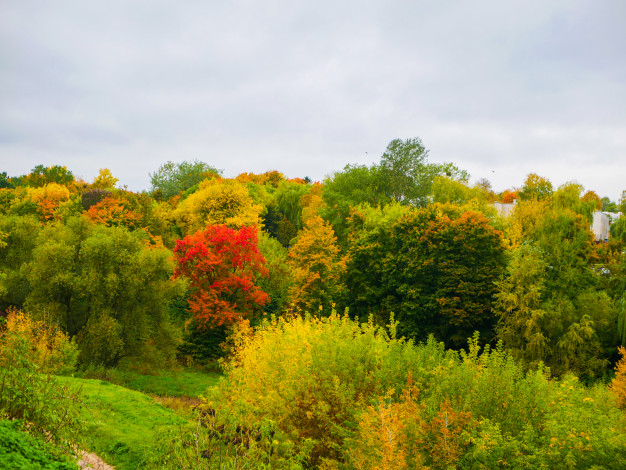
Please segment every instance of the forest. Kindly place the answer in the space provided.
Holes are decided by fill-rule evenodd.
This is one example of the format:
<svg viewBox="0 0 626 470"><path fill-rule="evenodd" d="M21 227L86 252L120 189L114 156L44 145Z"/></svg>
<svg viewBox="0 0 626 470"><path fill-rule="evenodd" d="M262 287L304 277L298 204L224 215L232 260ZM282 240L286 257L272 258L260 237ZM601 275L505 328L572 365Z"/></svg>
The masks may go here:
<svg viewBox="0 0 626 470"><path fill-rule="evenodd" d="M105 167L89 183L65 167L38 165L25 175L0 175L0 467L10 469L76 469L82 451L93 452L118 469L447 469L626 468L626 188L617 202L571 181L555 188L549 180L531 172L519 186L496 194L486 178L471 185L469 173L451 163L432 163L420 138L392 139L377 164L348 166L317 183L303 176L290 179L277 170L226 178L217 162L187 161L148 168L152 187L141 192L130 191ZM609 241L596 241L591 228L595 211L607 212L611 219ZM501 203L513 208L504 215Z"/></svg>

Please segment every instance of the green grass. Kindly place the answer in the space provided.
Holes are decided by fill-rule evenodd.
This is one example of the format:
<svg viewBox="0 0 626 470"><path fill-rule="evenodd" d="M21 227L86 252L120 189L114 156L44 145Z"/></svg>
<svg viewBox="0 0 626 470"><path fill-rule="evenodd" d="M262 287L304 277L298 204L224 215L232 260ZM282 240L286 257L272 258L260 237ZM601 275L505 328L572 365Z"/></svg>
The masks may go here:
<svg viewBox="0 0 626 470"><path fill-rule="evenodd" d="M188 369L180 371L167 371L159 373L159 375L144 375L130 371L124 371L120 372L120 384L130 389L161 396L191 396L196 397L205 393L206 389L217 384L222 375L215 373L207 373Z"/></svg>
<svg viewBox="0 0 626 470"><path fill-rule="evenodd" d="M157 374L153 375L142 374L136 371L119 369L108 369L104 370L88 371L80 376L87 378L99 378L121 386L148 394L163 396L184 396L197 397L205 392L207 388L216 385L221 377L221 374L214 372L204 372L192 369L185 369L170 371L161 371Z"/></svg>
<svg viewBox="0 0 626 470"><path fill-rule="evenodd" d="M90 451L96 453L108 463L115 466L118 470L154 468L153 459L166 458L167 448L159 444L159 439L164 435L175 431L187 422L186 418L163 406L147 395L101 380L59 377L59 381L69 383L82 389L81 400L84 406L83 416L85 428L79 442ZM166 387L170 390L174 387Z"/></svg>

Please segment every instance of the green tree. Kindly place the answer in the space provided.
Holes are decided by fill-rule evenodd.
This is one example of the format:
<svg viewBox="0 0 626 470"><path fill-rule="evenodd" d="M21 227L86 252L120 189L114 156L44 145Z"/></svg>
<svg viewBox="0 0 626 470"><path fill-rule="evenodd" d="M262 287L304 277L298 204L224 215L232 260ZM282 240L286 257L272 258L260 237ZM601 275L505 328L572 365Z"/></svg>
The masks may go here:
<svg viewBox="0 0 626 470"><path fill-rule="evenodd" d="M550 353L549 339L546 335L542 324L547 313L541 308L545 287L547 265L538 249L529 244L524 244L515 251L507 269L507 276L497 284L498 292L495 296L496 301L494 307L498 315L497 336L514 357L523 360L532 367L537 366L540 361L545 361Z"/></svg>
<svg viewBox="0 0 626 470"><path fill-rule="evenodd" d="M205 163L195 160L190 162L186 161L176 163L169 161L159 167L155 173L150 174L151 182L151 191L154 197L160 199L168 199L185 191L193 187L208 178L212 178L220 175L221 171Z"/></svg>
<svg viewBox="0 0 626 470"><path fill-rule="evenodd" d="M613 355L617 342L615 327L618 312L614 302L605 292L599 292L589 285L571 290L554 279L554 267L550 265L550 254L533 243L526 242L515 250L505 278L498 283L495 306L498 317L497 335L514 357L523 361L531 368L537 368L541 362L550 367L553 373L560 376L569 371L585 378L601 375L608 364L608 358Z"/></svg>
<svg viewBox="0 0 626 470"><path fill-rule="evenodd" d="M391 199L401 203L421 207L425 206L428 202L427 197L430 193L433 180L438 173L440 168L436 165L427 163L428 152L418 137L404 140L395 139L390 142L382 156L379 166L381 184L384 192Z"/></svg>
<svg viewBox="0 0 626 470"><path fill-rule="evenodd" d="M488 219L480 213L460 210L453 207L437 205L407 214L391 224L382 223L380 228L355 240L350 249L350 268L348 278L348 299L355 299L350 310L362 316L377 311L381 322L388 323L391 311L399 322L398 330L402 335L422 339L432 332L453 346L460 346L474 330L479 330L487 341L491 338L491 332L495 319L491 309L492 297L495 292L495 282L503 271L505 263L502 233L492 227Z"/></svg>
<svg viewBox="0 0 626 470"><path fill-rule="evenodd" d="M528 175L522 188L518 193L520 200L544 200L550 197L553 191L552 183L548 180L536 174L532 173Z"/></svg>
<svg viewBox="0 0 626 470"><path fill-rule="evenodd" d="M28 186L39 187L45 186L46 184L55 183L61 185L66 185L72 183L75 179L73 173L64 166L54 165L56 166L46 167L43 165L38 165L32 169L30 174L24 177L23 180Z"/></svg>
<svg viewBox="0 0 626 470"><path fill-rule="evenodd" d="M301 203L302 197L310 192L311 186L306 184L288 181L284 181L279 184L274 194L275 200L279 210L283 217L287 219L295 229L297 231L301 229L303 225L302 216L303 207Z"/></svg>
<svg viewBox="0 0 626 470"><path fill-rule="evenodd" d="M183 285L172 281L173 263L169 249L151 247L143 232L130 232L122 227L109 227L91 224L82 217L69 219L67 225L55 224L45 227L37 238L37 245L32 254L32 259L22 267L30 286L25 305L30 312L49 315L71 336L78 336L81 358L112 364L122 357L131 358L141 356L143 361L167 363L172 360L177 343L177 335L170 323L167 313L167 305L179 292ZM106 325L110 341L98 343L101 347L114 345L113 351L92 351L97 325ZM124 345L119 354L114 350L119 341Z"/></svg>
<svg viewBox="0 0 626 470"><path fill-rule="evenodd" d="M330 222L337 235L339 241L343 244L347 236L347 221L351 208L363 204L368 204L374 207L383 206L388 200L381 187L381 182L378 168L361 165L346 165L343 170L334 174L324 181L322 197L325 204L321 215Z"/></svg>
<svg viewBox="0 0 626 470"><path fill-rule="evenodd" d="M22 308L30 289L27 273L22 266L32 259L32 253L37 244L38 235L42 228L41 223L34 217L0 216L0 232L5 235L3 239L5 246L0 249L0 272L4 273L0 281L2 288L0 294L0 309L5 310L10 307Z"/></svg>
<svg viewBox="0 0 626 470"><path fill-rule="evenodd" d="M478 185L471 187L466 183L449 177L440 175L435 177L432 187L432 196L433 202L456 204L464 204L472 200L478 201L482 203L486 203L490 201L491 196L489 191L483 187Z"/></svg>
<svg viewBox="0 0 626 470"><path fill-rule="evenodd" d="M614 202L610 200L610 198L605 196L601 198L601 201L602 205L601 210L604 212L618 212L618 205Z"/></svg>
<svg viewBox="0 0 626 470"><path fill-rule="evenodd" d="M389 322L390 312L385 306L392 302L394 298L393 293L388 292L386 283L382 281L386 276L387 257L391 248L391 227L401 218L409 214L412 209L398 203L394 203L378 208L363 204L352 209L348 221L348 229L346 283L347 288L346 303L351 314L356 315L365 322L371 314L377 323L385 325Z"/></svg>
<svg viewBox="0 0 626 470"><path fill-rule="evenodd" d="M7 172L0 172L0 189L5 188L12 189L15 187L13 183L12 184L11 179L12 178L8 177Z"/></svg>
<svg viewBox="0 0 626 470"><path fill-rule="evenodd" d="M280 314L286 309L290 302L291 298L290 292L293 285L293 274L288 263L288 250L277 239L270 236L266 232L261 232L259 238L259 249L266 261L266 265L269 275L266 277L261 277L258 282L260 289L267 293L270 299L269 303L265 307L265 312L269 313Z"/></svg>

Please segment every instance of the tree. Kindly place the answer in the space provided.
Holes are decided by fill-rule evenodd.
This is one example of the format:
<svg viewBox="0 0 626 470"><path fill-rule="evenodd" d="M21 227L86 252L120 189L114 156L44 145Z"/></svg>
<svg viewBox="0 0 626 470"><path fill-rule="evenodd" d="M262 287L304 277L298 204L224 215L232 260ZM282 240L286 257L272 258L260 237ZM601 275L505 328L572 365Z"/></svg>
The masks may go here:
<svg viewBox="0 0 626 470"><path fill-rule="evenodd" d="M139 228L141 221L141 216L130 209L129 201L122 198L110 195L105 197L99 202L89 207L85 215L94 223L101 224L108 226L123 226L132 229Z"/></svg>
<svg viewBox="0 0 626 470"><path fill-rule="evenodd" d="M214 179L203 181L199 186L198 190L181 201L173 213L173 217L181 231L183 235L189 235L203 229L207 226L223 224L233 229L237 229L247 226L258 225L263 208L260 204L255 203L244 184L231 180Z"/></svg>
<svg viewBox="0 0 626 470"><path fill-rule="evenodd" d="M191 188L207 178L214 178L220 175L221 171L205 163L195 160L190 162L184 161L180 163L176 163L169 161L162 165L154 174L150 174L151 182L151 191L154 197L161 199L168 199L181 193Z"/></svg>
<svg viewBox="0 0 626 470"><path fill-rule="evenodd" d="M594 206L594 210L598 210L596 211L602 210L603 204L603 203L599 196L593 191L588 191L581 197L582 201L589 202L593 202Z"/></svg>
<svg viewBox="0 0 626 470"><path fill-rule="evenodd" d="M433 202L457 204L463 204L473 199L485 203L489 201L490 195L488 190L478 185L471 187L462 181L458 181L446 176L435 176L432 187L432 196Z"/></svg>
<svg viewBox="0 0 626 470"><path fill-rule="evenodd" d="M75 179L72 172L68 170L65 166L56 165L51 167L45 167L42 165L38 165L30 171L32 172L23 178L25 184L34 187L41 187L52 182L60 185L66 185L72 183Z"/></svg>
<svg viewBox="0 0 626 470"><path fill-rule="evenodd" d="M549 339L545 334L543 324L546 313L541 307L545 288L545 281L547 266L539 251L530 244L521 245L515 252L507 270L507 277L497 283L498 292L495 296L495 310L498 316L497 337L504 342L505 346L515 358L523 360L532 367L537 365L540 361L545 361L549 354Z"/></svg>
<svg viewBox="0 0 626 470"><path fill-rule="evenodd" d="M620 346L619 351L621 358L615 368L616 374L611 384L611 389L615 396L617 401L618 407L622 409L626 409L626 349Z"/></svg>
<svg viewBox="0 0 626 470"><path fill-rule="evenodd" d="M12 184L11 179L7 174L7 172L0 172L0 189L6 188L11 189L15 187L13 183Z"/></svg>
<svg viewBox="0 0 626 470"><path fill-rule="evenodd" d="M509 190L507 189L500 194L500 199L501 203L505 204L512 203L516 200L519 199L518 191L513 190Z"/></svg>
<svg viewBox="0 0 626 470"><path fill-rule="evenodd" d="M496 290L494 283L502 274L505 264L505 256L502 233L491 226L490 221L482 213L468 211L460 212L453 207L440 206L418 212L399 220L392 228L391 262L386 268L390 287L401 297L397 309L390 305L390 310L398 312L396 317L412 336L423 338L426 333L432 332L445 339L454 347L459 347L477 329L485 340L490 340L495 319L492 309L493 295ZM397 276L393 271L394 263L398 271Z"/></svg>
<svg viewBox="0 0 626 470"><path fill-rule="evenodd" d="M274 194L275 200L279 210L283 217L289 221L296 231L302 229L302 219L301 219L303 207L301 203L301 198L311 190L310 185L297 182L287 181L280 183Z"/></svg>
<svg viewBox="0 0 626 470"><path fill-rule="evenodd" d="M29 283L23 265L32 259L32 253L37 244L38 235L42 228L42 223L32 216L21 217L15 216L0 216L0 231L3 235L4 246L0 250L0 272L4 273L1 280L2 286L0 290L0 310L4 311L9 307L22 308L30 289Z"/></svg>
<svg viewBox="0 0 626 470"><path fill-rule="evenodd" d="M604 212L618 212L618 205L614 202L610 200L610 198L605 196L601 198L601 202L602 204L601 210Z"/></svg>
<svg viewBox="0 0 626 470"><path fill-rule="evenodd" d="M245 172L240 174L236 177L236 180L245 183L252 182L261 185L269 185L275 188L278 187L281 182L286 180L283 174L279 172L274 170L275 171L269 171L262 174L258 174L250 173Z"/></svg>
<svg viewBox="0 0 626 470"><path fill-rule="evenodd" d="M223 225L211 225L205 229L178 241L174 249L174 253L176 264L175 277L184 277L190 280L190 289L189 306L196 320L205 326L214 326L229 325L250 317L261 310L263 306L269 302L269 296L257 286L257 276L267 276L268 272L265 266L265 260L259 251L256 226L249 226L236 230Z"/></svg>
<svg viewBox="0 0 626 470"><path fill-rule="evenodd" d="M105 168L99 170L98 176L94 178L94 180L91 186L93 190L103 190L110 189L114 188L117 183L119 179L114 177L109 169Z"/></svg>
<svg viewBox="0 0 626 470"><path fill-rule="evenodd" d="M431 186L434 178L439 171L439 166L427 163L428 152L418 137L404 140L395 139L390 142L382 156L379 166L381 183L386 195L397 202L422 207L427 204L427 197L430 193Z"/></svg>
<svg viewBox="0 0 626 470"><path fill-rule="evenodd" d="M399 322L398 328L400 333L409 337L421 339L432 333L454 345L459 347L474 330L479 330L485 339L490 339L492 327L495 321L491 308L492 296L495 292L494 283L502 273L505 263L502 233L491 226L489 219L480 213L461 210L452 206L435 205L405 215L390 223L381 218L380 227L368 230L351 242L348 281L349 291L347 297L352 312L362 317L376 312L381 323L388 324L391 311Z"/></svg>
<svg viewBox="0 0 626 470"><path fill-rule="evenodd" d="M347 237L347 221L351 208L363 204L368 204L374 207L383 206L389 200L382 190L377 166L370 168L363 165L346 165L343 170L334 174L324 181L322 196L325 206L320 214L331 223L340 243L344 244Z"/></svg>
<svg viewBox="0 0 626 470"><path fill-rule="evenodd" d="M70 193L66 186L55 183L49 183L42 186L34 188L28 188L28 198L37 204L37 211L42 221L49 221L55 218L55 212L59 205L70 199Z"/></svg>
<svg viewBox="0 0 626 470"><path fill-rule="evenodd" d="M496 310L499 319L497 330L498 337L516 358L524 360L529 367L536 367L541 362L549 366L555 375L573 372L586 379L601 375L617 343L615 327L618 312L613 299L597 289L598 277L590 268L594 253L587 221L583 216L566 207L568 199L576 205L577 196L571 199L573 186L569 186L555 201L523 201L518 204L514 216L515 223L521 223L521 242L515 250L505 279L499 282L496 296Z"/></svg>
<svg viewBox="0 0 626 470"><path fill-rule="evenodd" d="M297 309L304 311L314 312L321 308L330 313L333 303L341 299L344 292L344 282L343 277L346 270L346 259L341 256L332 227L319 216L313 216L306 221L304 227L297 236L294 246L289 250L289 263L293 270L294 282L291 293L293 302Z"/></svg>
<svg viewBox="0 0 626 470"><path fill-rule="evenodd" d="M268 277L261 276L258 283L260 288L269 295L270 300L265 306L265 312L276 314L281 314L289 304L291 300L290 292L293 285L293 274L288 262L288 250L276 238L269 236L266 232L261 232L259 238L259 249L266 262L266 267L268 271Z"/></svg>
<svg viewBox="0 0 626 470"><path fill-rule="evenodd" d="M164 365L173 360L178 336L169 322L167 306L182 288L181 283L172 281L173 265L170 251L162 247L150 247L143 231L131 232L123 227L110 227L93 224L83 217L73 217L64 225L57 223L46 226L37 237L31 260L22 266L29 288L24 307L34 314L47 315L73 337L77 336L83 363L104 360L109 366L124 357L129 358L141 356L143 362L151 363L161 361ZM93 335L100 326L107 329L110 339L95 341ZM114 347L114 351L95 351L91 348L96 344L100 347Z"/></svg>
<svg viewBox="0 0 626 470"><path fill-rule="evenodd" d="M553 191L552 183L549 180L531 172L527 177L523 187L518 193L521 200L544 200L550 197Z"/></svg>
<svg viewBox="0 0 626 470"><path fill-rule="evenodd" d="M374 315L375 322L385 325L389 323L390 312L385 307L388 303L387 295L391 296L383 279L386 275L385 268L386 261L391 245L390 235L392 226L401 218L409 214L412 209L396 202L383 207L375 208L365 204L360 205L352 209L348 221L348 227L346 283L347 290L346 303L349 308L350 313L359 317L361 321L367 321L369 316Z"/></svg>

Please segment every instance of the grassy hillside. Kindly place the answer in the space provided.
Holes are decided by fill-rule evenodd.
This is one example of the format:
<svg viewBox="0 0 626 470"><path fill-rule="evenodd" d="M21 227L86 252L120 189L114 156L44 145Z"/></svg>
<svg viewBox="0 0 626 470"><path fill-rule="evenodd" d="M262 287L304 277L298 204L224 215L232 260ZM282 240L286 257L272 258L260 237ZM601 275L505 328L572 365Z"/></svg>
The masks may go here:
<svg viewBox="0 0 626 470"><path fill-rule="evenodd" d="M166 449L159 445L159 438L176 430L188 420L185 416L161 405L153 398L142 393L102 380L60 377L60 381L74 385L82 389L83 417L85 424L84 433L81 437L82 445L90 451L96 453L108 463L120 470L149 468L150 462L167 458ZM191 390L189 383L194 383L197 390L203 382L201 374L192 373L187 375L183 374L177 386L175 376L157 378L152 376L143 383L136 377L134 383L139 383L147 390L173 392L180 390ZM215 377L208 376L207 387L215 381ZM151 386L147 383L151 381L155 381ZM189 378L194 377L195 382Z"/></svg>

